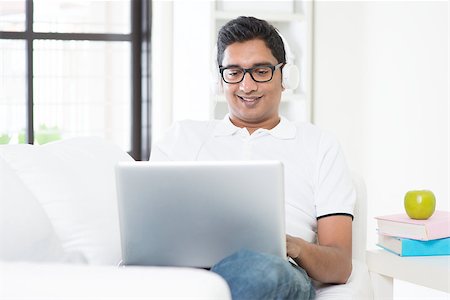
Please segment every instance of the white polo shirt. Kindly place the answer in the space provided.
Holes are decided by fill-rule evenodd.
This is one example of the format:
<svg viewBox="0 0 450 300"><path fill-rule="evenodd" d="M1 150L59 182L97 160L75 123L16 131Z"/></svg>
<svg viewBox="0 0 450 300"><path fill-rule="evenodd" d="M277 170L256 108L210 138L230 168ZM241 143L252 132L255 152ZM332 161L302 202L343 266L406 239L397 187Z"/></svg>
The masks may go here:
<svg viewBox="0 0 450 300"><path fill-rule="evenodd" d="M240 160L279 160L284 164L285 180L286 232L291 235L300 237L310 242L316 242L317 224L317 219L323 217L336 214L353 215L353 208L355 200L355 194L351 178L341 148L335 139L325 132L308 123L291 122L282 117L280 123L271 130L259 129L250 135L247 129L236 127L227 116L222 120L204 121L183 121L174 123L162 139L153 145L150 160L155 161L169 160L177 161Z"/></svg>

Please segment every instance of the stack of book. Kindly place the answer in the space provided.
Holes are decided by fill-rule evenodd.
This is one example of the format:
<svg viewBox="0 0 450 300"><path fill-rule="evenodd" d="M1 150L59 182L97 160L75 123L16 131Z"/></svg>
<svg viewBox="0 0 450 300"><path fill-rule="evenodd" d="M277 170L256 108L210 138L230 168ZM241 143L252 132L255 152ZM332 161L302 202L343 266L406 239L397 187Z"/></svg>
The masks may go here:
<svg viewBox="0 0 450 300"><path fill-rule="evenodd" d="M406 214L399 214L376 217L378 228L378 241L377 245L389 251L401 256L423 256L450 255L450 212L444 211L436 211L428 220L417 220L409 218Z"/></svg>

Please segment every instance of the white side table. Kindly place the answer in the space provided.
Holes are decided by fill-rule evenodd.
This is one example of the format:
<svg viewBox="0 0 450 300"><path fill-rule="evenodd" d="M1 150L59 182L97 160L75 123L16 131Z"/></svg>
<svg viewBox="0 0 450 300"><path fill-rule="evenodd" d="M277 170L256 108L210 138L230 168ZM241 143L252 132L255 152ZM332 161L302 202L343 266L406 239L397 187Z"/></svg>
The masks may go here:
<svg viewBox="0 0 450 300"><path fill-rule="evenodd" d="M366 253L366 260L371 277L374 290L374 299L393 299L393 278L430 288L450 293L450 256L432 256L410 257L401 257L379 248L378 250L368 250Z"/></svg>

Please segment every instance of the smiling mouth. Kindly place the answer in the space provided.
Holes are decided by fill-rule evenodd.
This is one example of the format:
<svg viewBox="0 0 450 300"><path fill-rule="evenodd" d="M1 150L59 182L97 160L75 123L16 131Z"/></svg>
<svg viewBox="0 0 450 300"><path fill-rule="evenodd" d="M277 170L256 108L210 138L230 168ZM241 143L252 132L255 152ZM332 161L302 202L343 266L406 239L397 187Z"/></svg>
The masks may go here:
<svg viewBox="0 0 450 300"><path fill-rule="evenodd" d="M240 95L236 96L241 100L247 103L253 103L257 101L262 98L262 96L256 97L247 97L239 96Z"/></svg>

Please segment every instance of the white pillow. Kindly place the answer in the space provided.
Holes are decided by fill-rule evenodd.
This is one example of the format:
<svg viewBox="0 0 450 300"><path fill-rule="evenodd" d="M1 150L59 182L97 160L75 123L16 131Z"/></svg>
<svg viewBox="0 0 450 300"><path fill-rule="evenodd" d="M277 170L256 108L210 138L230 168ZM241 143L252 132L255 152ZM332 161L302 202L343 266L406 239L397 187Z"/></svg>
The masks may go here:
<svg viewBox="0 0 450 300"><path fill-rule="evenodd" d="M17 176L4 161L2 158L2 150L7 146L0 146L0 260L9 261L62 261L65 257L64 251L59 240L54 231L49 219L35 198Z"/></svg>
<svg viewBox="0 0 450 300"><path fill-rule="evenodd" d="M121 255L114 168L117 161L131 161L131 157L117 146L101 138L83 137L59 141L40 146L23 147L11 145L2 153L5 160L38 200L49 217L57 235L61 241L63 249L68 253L77 252L82 253L88 264L105 264L114 265L120 261Z"/></svg>

